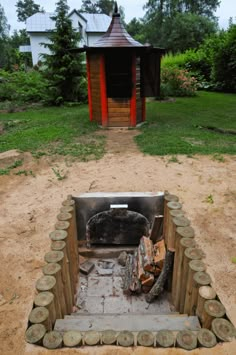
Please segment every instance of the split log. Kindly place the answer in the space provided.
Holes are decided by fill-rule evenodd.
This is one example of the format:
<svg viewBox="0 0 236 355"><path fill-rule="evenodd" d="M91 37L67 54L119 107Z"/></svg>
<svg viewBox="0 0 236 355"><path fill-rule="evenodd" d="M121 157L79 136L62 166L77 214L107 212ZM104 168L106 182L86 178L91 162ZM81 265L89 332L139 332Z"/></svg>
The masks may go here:
<svg viewBox="0 0 236 355"><path fill-rule="evenodd" d="M211 329L211 326L212 320L216 318L220 318L224 317L226 311L225 308L219 301L215 300L209 300L204 303L202 318L202 327L207 329Z"/></svg>
<svg viewBox="0 0 236 355"><path fill-rule="evenodd" d="M58 319L62 318L61 307L60 308L59 297L58 292L56 286L56 280L54 276L42 276L41 278L37 280L36 284L36 288L38 292L45 292L47 291L53 293L53 294L55 297L55 303L56 315L56 319Z"/></svg>
<svg viewBox="0 0 236 355"><path fill-rule="evenodd" d="M43 342L43 346L48 349L57 349L62 347L62 338L61 334L57 331L50 331L52 332L48 332L44 337Z"/></svg>
<svg viewBox="0 0 236 355"><path fill-rule="evenodd" d="M68 212L60 213L57 217L58 221L66 221L70 223L70 225L67 232L68 232L68 245L69 251L68 256L69 262L70 260L71 270L72 286L75 292L78 278L79 264L78 249L77 234L76 221L75 208L74 208L72 213L66 213Z"/></svg>
<svg viewBox="0 0 236 355"><path fill-rule="evenodd" d="M138 254L137 250L135 250L132 262L132 267L131 282L129 287L131 291L131 292L138 293L138 294L141 293L141 283L138 277Z"/></svg>
<svg viewBox="0 0 236 355"><path fill-rule="evenodd" d="M117 339L118 345L125 347L129 347L134 345L134 336L132 332L128 331L121 331L118 336Z"/></svg>
<svg viewBox="0 0 236 355"><path fill-rule="evenodd" d="M145 331L140 331L137 335L137 341L138 345L142 346L149 347L154 345L154 336L152 332L151 331L147 331L143 330Z"/></svg>
<svg viewBox="0 0 236 355"><path fill-rule="evenodd" d="M146 301L149 303L151 303L155 298L159 296L159 294L163 291L166 280L167 281L169 274L171 271L172 270L174 253L168 250L166 254L164 265L160 275L150 291L145 297Z"/></svg>
<svg viewBox="0 0 236 355"><path fill-rule="evenodd" d="M163 236L166 241L166 231L168 215L167 208L167 203L172 201L174 202L178 202L179 200L179 198L177 196L169 194L165 194L164 197L164 211L163 228Z"/></svg>
<svg viewBox="0 0 236 355"><path fill-rule="evenodd" d="M87 331L86 333L85 331L84 337L84 341L85 345L88 345L93 346L99 344L100 340L100 333L96 331Z"/></svg>
<svg viewBox="0 0 236 355"><path fill-rule="evenodd" d="M44 307L48 309L49 313L49 317L52 324L54 326L56 319L55 297L52 292L50 292L41 292L37 294L34 299L34 305L37 307Z"/></svg>
<svg viewBox="0 0 236 355"><path fill-rule="evenodd" d="M201 286L205 286L210 284L211 283L211 279L208 273L199 271L194 274L193 279L192 289L192 293L190 301L190 315L195 315L196 313L197 304L198 300L199 289ZM203 328L207 328L205 327L203 326Z"/></svg>
<svg viewBox="0 0 236 355"><path fill-rule="evenodd" d="M188 277L187 280L186 291L184 307L184 314L193 315L194 315L193 306L195 299L193 302L192 299L193 281L193 277L196 271L197 272L201 272L205 271L206 267L202 260L191 260L189 263Z"/></svg>
<svg viewBox="0 0 236 355"><path fill-rule="evenodd" d="M52 324L49 317L49 312L47 308L43 307L35 307L30 313L29 317L29 321L32 325L35 324L41 324L45 326L45 327L48 331L52 329Z"/></svg>
<svg viewBox="0 0 236 355"><path fill-rule="evenodd" d="M25 334L25 338L28 343L36 345L41 345L45 334L46 334L46 329L44 325L42 324L32 324L27 330Z"/></svg>
<svg viewBox="0 0 236 355"><path fill-rule="evenodd" d="M168 330L161 330L157 332L156 338L156 342L157 346L165 348L173 347L174 346L175 338L172 332Z"/></svg>
<svg viewBox="0 0 236 355"><path fill-rule="evenodd" d="M163 267L164 261L165 259L166 251L164 239L154 244L153 248L154 258L153 257L154 261L155 266L156 266L161 270Z"/></svg>
<svg viewBox="0 0 236 355"><path fill-rule="evenodd" d="M210 286L201 286L199 289L197 306L196 313L202 324L202 318L204 303L208 300L212 300L216 298L216 293L214 289Z"/></svg>
<svg viewBox="0 0 236 355"><path fill-rule="evenodd" d="M175 251L174 262L172 280L171 294L172 300L177 310L177 306L179 309L179 299L177 295L178 293L179 295L179 287L180 281L179 277L181 270L183 259L183 257L184 247L180 245L180 240L183 238L193 238L194 236L194 231L192 227L188 226L189 227L178 227L176 228L175 241Z"/></svg>
<svg viewBox="0 0 236 355"><path fill-rule="evenodd" d="M197 346L197 336L192 332L188 330L184 330L177 333L176 342L177 346L183 349L188 350L192 350L196 348Z"/></svg>
<svg viewBox="0 0 236 355"><path fill-rule="evenodd" d="M133 258L133 256L134 255L128 254L126 262L125 272L124 276L123 287L123 292L126 294L131 294L130 287L132 276Z"/></svg>
<svg viewBox="0 0 236 355"><path fill-rule="evenodd" d="M179 227L186 227L190 225L190 221L187 218L183 217L176 217L172 218L170 215L168 222L169 226L167 233L169 233L167 239L168 241L167 248L172 251L175 251L176 231L176 229Z"/></svg>
<svg viewBox="0 0 236 355"><path fill-rule="evenodd" d="M150 287L153 286L155 279L154 280L154 275L152 274L150 274L149 278L148 278L145 280L144 280L141 282L142 286L146 286Z"/></svg>
<svg viewBox="0 0 236 355"><path fill-rule="evenodd" d="M139 248L143 261L143 263L142 263L144 271L148 271L152 272L153 268L153 244L151 240L147 237L143 236L140 240Z"/></svg>
<svg viewBox="0 0 236 355"><path fill-rule="evenodd" d="M68 331L63 334L63 342L64 346L69 347L76 347L81 345L82 341L82 336L80 332L78 331Z"/></svg>
<svg viewBox="0 0 236 355"><path fill-rule="evenodd" d="M67 313L67 311L66 300L70 298L71 296L72 298L70 290L71 291L69 287L67 289L66 284L66 278L69 278L68 272L69 273L68 267L66 261L66 257L63 251L51 251L47 253L46 252L44 259L48 264L52 263L55 264L59 264L61 269L57 271L56 275L58 291L60 292L59 295L61 295L61 299L60 299L62 311Z"/></svg>
<svg viewBox="0 0 236 355"><path fill-rule="evenodd" d="M228 342L233 340L236 336L236 331L234 326L228 320L221 318L216 318L212 321L211 328L211 329L216 336L219 341Z"/></svg>
<svg viewBox="0 0 236 355"><path fill-rule="evenodd" d="M202 328L198 333L197 337L199 346L202 347L206 348L210 348L214 347L217 343L216 337L214 334L214 333L207 329Z"/></svg>
<svg viewBox="0 0 236 355"><path fill-rule="evenodd" d="M150 235L149 237L152 241L154 243L158 242L162 237L163 221L164 216L162 215L158 215L154 217L154 219L150 233Z"/></svg>
<svg viewBox="0 0 236 355"><path fill-rule="evenodd" d="M176 202L172 201L167 203L165 211L166 211L166 215L163 217L166 218L164 236L165 243L168 249L169 245L169 236L172 235L172 231L173 227L172 222L172 218L170 214L170 211L173 210L179 210L183 207L182 206L179 202Z"/></svg>
<svg viewBox="0 0 236 355"><path fill-rule="evenodd" d="M117 332L113 330L105 330L107 331L103 331L102 334L101 338L102 344L107 345L112 345L116 344L117 338Z"/></svg>
<svg viewBox="0 0 236 355"><path fill-rule="evenodd" d="M192 260L200 260L203 256L203 254L201 250L194 247L188 247L184 252L183 265L181 278L180 295L179 312L182 313L184 312L184 308L186 292L187 281L188 277L189 267L189 262ZM195 242L194 239L188 239L191 241L195 246ZM183 238L180 242L182 243Z"/></svg>
<svg viewBox="0 0 236 355"><path fill-rule="evenodd" d="M181 236L180 234L178 237L179 242L178 247L175 254L174 263L173 273L172 284L172 288L171 293L172 297L172 301L174 305L176 310L179 311L180 308L181 290L183 279L184 256L184 253L187 248L192 247L196 245L194 239L190 238L180 238ZM177 234L178 236L178 231Z"/></svg>
<svg viewBox="0 0 236 355"><path fill-rule="evenodd" d="M57 263L47 263L42 269L45 276L51 276L55 277L56 281L56 294L61 312L62 319L67 313L67 309L65 299L65 295L64 286L62 280L62 276L61 265L60 265Z"/></svg>

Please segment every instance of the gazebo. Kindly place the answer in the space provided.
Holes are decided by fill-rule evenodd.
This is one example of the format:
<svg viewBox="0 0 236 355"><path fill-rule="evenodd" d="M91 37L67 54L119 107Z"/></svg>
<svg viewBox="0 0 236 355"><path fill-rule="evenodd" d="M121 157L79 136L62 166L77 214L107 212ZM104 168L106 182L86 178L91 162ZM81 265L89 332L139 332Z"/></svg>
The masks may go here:
<svg viewBox="0 0 236 355"><path fill-rule="evenodd" d="M110 25L106 33L91 47L85 47L79 51L86 51L88 87L88 97L90 117L90 121L95 121L104 127L134 127L144 121L146 116L145 107L145 97L158 97L160 89L160 59L165 50L159 48L154 48L149 45L143 45L134 39L128 34L123 25L118 10L117 4L116 4Z"/></svg>

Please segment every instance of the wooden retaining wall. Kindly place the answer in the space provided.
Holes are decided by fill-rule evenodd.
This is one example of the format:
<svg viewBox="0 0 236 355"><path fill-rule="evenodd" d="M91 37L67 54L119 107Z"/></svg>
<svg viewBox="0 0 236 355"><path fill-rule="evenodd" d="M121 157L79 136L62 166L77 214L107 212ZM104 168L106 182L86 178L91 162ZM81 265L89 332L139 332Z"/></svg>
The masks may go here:
<svg viewBox="0 0 236 355"><path fill-rule="evenodd" d="M64 318L64 316L72 313L74 304L79 274L79 262L75 206L75 202L70 195L62 204L55 226L55 230L50 233L51 245L51 250L46 253L44 258L45 262L42 271L42 276L36 282L36 295L33 302L33 306L28 318L28 326L26 332L26 341L32 344L44 346L49 349L55 349L63 347L77 347L83 345L103 345L136 346L146 346L167 348L175 346L186 350L190 350L200 347L214 347L218 342L229 341L235 336L235 329L227 317L224 307L212 286L211 277L206 271L206 266L203 261L204 254L195 241L195 232L186 216L178 197L167 193L164 197L164 215L163 234L167 250L175 253L174 260L171 291L172 301L177 311L190 315L198 315L202 328L197 332L187 330L176 332L162 330L155 333L143 330L139 332L122 331L118 332L112 330L106 331L90 331L84 332L70 331L63 334L53 330L56 319Z"/></svg>

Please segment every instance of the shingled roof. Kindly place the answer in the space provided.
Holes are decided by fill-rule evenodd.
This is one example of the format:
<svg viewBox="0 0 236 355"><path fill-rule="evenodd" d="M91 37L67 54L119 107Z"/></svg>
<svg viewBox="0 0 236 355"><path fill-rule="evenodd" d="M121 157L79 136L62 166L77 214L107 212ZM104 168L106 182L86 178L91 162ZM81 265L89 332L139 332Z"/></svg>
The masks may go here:
<svg viewBox="0 0 236 355"><path fill-rule="evenodd" d="M111 48L118 47L143 47L143 45L137 41L135 40L129 35L121 21L120 15L118 11L118 7L116 3L111 23L107 31L93 46L94 47L113 47Z"/></svg>

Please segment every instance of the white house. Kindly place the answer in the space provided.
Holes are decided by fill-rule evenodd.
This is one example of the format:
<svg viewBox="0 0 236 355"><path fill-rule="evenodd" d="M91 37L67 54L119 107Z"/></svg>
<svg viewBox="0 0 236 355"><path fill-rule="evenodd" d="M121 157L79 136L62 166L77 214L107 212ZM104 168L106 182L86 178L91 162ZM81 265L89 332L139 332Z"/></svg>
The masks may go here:
<svg viewBox="0 0 236 355"><path fill-rule="evenodd" d="M49 54L50 50L41 44L50 42L48 36L51 31L55 29L55 22L51 18L53 15L53 13L37 13L29 17L26 21L26 30L29 35L30 39L30 49L31 47L33 65L37 64L40 59L41 61L40 55L44 53ZM94 44L107 30L109 26L112 18L104 14L98 14L80 13L76 10L73 10L69 15L70 20L71 19L73 28L81 33L82 39L78 46L90 46Z"/></svg>

